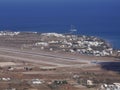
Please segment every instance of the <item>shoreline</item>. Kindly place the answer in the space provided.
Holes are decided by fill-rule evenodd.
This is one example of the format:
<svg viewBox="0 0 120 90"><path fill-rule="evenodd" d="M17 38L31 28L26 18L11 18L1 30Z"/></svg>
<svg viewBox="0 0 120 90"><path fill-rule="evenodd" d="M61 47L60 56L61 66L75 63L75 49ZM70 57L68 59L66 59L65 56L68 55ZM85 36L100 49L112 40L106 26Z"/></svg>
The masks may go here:
<svg viewBox="0 0 120 90"><path fill-rule="evenodd" d="M100 87L102 83L104 86L104 83L110 82L111 84L116 82L118 83L120 82L119 77L120 76L118 71L117 71L115 66L111 67L111 62L113 63L119 62L120 64L120 59L110 56L99 56L92 55L90 56L86 54L82 54L74 52L66 52L60 51L59 45L64 45L68 44L68 46L66 50L68 49L68 51L71 50L75 42L75 45L77 45L83 43L84 47L84 43L88 43L87 45L92 47L93 45L94 47L94 41L96 46L101 46L101 43L104 43L103 45L108 46L101 39L95 37L91 37L85 36L77 37L77 40L76 39L76 36L72 35L64 35L56 33L44 33L40 34L33 32L35 33L30 33L10 32L3 33L0 33L0 42L1 40L0 47L0 64L2 67L1 72L5 72L1 74L1 78L8 77L8 80L10 77L10 80L4 82L8 82L15 88L20 88L19 84L18 82L18 86L14 85L14 82L11 80L16 80L22 84L24 85L22 87L26 87L25 85L28 85L28 82L32 82L34 80L40 80L44 81L39 84L32 84L34 83L29 84L28 88L32 86L45 90L48 88L47 90L52 90L50 89L48 85L53 85L54 82L59 81L65 81L68 83L64 86L66 87L66 85L73 88L69 89L72 90L95 90L95 89ZM81 84L77 80L84 81L90 81L94 83L90 86L95 85L97 86L89 88L88 89L87 85ZM54 49L51 49L54 45L58 47ZM62 90L63 85L62 84L62 88L60 84L59 88ZM20 81L27 81L24 84ZM71 45L72 43L72 47L68 47ZM7 84L7 83L4 87L5 89ZM77 44L76 40L79 41ZM104 63L100 65L99 63ZM99 82L94 82L97 80ZM80 39L82 42L80 43ZM91 40L90 42L88 41ZM88 49L83 49L86 50ZM102 49L105 50L107 49Z"/></svg>
<svg viewBox="0 0 120 90"><path fill-rule="evenodd" d="M73 32L73 35L79 35L92 36L103 39L104 40L108 43L116 50L120 50L120 44L118 40L117 42L118 38L111 38L115 36L116 35L111 36L113 35L108 36L104 35L100 35L98 32L98 35L87 33L86 35L85 33L83 34L81 32L74 34ZM4 32L8 31L9 32L15 32L28 33L28 32L31 33L41 33L39 34L44 33L53 33L66 34L70 34L68 32L64 33L65 32L56 32L52 31L54 32L48 32L50 31L46 32L41 31L35 30L37 31L33 31L29 30L31 31L27 30L25 31L15 30L11 30L7 29L9 30L0 30L0 32L3 31Z"/></svg>
<svg viewBox="0 0 120 90"><path fill-rule="evenodd" d="M42 50L50 51L61 52L75 53L82 54L97 56L113 56L113 54L115 50L110 44L110 43L103 39L99 37L94 36L82 35L72 34L70 33L66 34L52 33L48 33L32 32L15 32L5 31L1 31L0 33L1 41L2 39L1 45L7 45L8 42L10 42L9 44L20 47L24 49L27 48L31 49L34 48ZM7 39L9 40L5 41L3 41Z"/></svg>

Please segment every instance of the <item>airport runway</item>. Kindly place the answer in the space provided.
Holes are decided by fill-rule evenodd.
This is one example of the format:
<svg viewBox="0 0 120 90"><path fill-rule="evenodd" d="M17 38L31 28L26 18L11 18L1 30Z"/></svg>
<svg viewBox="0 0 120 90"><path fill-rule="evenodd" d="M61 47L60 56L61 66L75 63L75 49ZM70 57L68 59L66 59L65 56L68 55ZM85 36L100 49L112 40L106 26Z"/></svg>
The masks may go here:
<svg viewBox="0 0 120 90"><path fill-rule="evenodd" d="M60 56L56 54L56 55L45 53L38 52L34 52L30 51L32 52L25 50L16 49L8 48L0 48L0 57L9 58L11 59L24 61L29 62L40 64L43 63L41 64L55 65L53 66L64 67L73 66L77 67L78 65L78 67L83 66L90 66L94 64L92 63L91 62L91 60L86 60L76 57L77 58L73 57L73 58L66 56ZM92 61L93 62L97 61L96 60L93 60ZM87 63L85 64L80 64L82 63ZM101 60L97 60L98 61L99 61Z"/></svg>

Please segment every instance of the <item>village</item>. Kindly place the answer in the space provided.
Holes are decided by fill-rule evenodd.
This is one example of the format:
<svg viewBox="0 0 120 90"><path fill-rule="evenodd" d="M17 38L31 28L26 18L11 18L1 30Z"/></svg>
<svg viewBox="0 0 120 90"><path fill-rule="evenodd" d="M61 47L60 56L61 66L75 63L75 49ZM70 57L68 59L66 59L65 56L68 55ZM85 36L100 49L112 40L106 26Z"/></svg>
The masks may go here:
<svg viewBox="0 0 120 90"><path fill-rule="evenodd" d="M8 36L8 41L10 38L11 42L15 39L17 40L17 37L21 42L23 41L23 43L21 43L21 46L19 46L23 49L28 48L34 49L32 48L38 48L42 50L54 51L59 52L63 52L76 53L88 55L99 56L113 56L118 53L119 53L119 50L117 51L114 50L110 44L106 41L100 38L93 36L78 35L66 34L50 33L45 33L29 32L7 32L1 31L0 34L1 38L3 36ZM27 41L23 40L22 39L21 41L19 37L28 38L28 40ZM27 35L29 37L26 37ZM30 41L29 39L30 36ZM34 41L32 40L35 39ZM25 43L28 42L30 43ZM26 33L26 36L25 35Z"/></svg>
<svg viewBox="0 0 120 90"><path fill-rule="evenodd" d="M114 57L115 55L119 55L119 49L115 52L113 48L111 47L109 43L108 43L102 39L93 36L77 35L66 34L50 33L25 32L2 32L4 31L0 32L0 67L0 90L120 90L120 76L119 72L115 72L110 70L109 71L101 67L100 62L119 62L119 58ZM97 61L99 63L94 63Z"/></svg>
<svg viewBox="0 0 120 90"><path fill-rule="evenodd" d="M45 33L41 34L42 39L41 42L38 42L33 45L36 46L40 46L42 50L43 49L49 48L50 51L54 50L56 51L58 50L66 52L77 53L90 55L99 56L111 56L113 53L113 49L108 43L101 39L93 36L89 36L81 35L83 36L71 35L65 35L54 33Z"/></svg>

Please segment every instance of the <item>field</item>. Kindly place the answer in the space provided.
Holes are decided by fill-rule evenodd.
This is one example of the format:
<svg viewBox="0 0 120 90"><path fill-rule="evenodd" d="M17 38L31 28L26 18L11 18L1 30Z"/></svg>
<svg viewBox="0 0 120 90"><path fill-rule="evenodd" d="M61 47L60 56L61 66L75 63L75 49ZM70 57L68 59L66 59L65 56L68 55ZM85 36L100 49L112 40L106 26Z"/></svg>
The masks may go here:
<svg viewBox="0 0 120 90"><path fill-rule="evenodd" d="M0 47L0 90L96 90L98 89L100 85L105 83L109 84L116 83L114 82L120 83L120 75L118 71L115 71L111 69L105 68L104 63L108 62L108 63L112 62L116 63L120 62L118 58L110 57L100 57L84 55L73 53L51 51L41 50L37 47L21 48L21 46L25 43L29 44L34 42L35 41L40 40L36 38L40 36L36 36L32 35L34 36L30 38L26 37L28 36L16 38L10 37L8 40L8 37L1 37L0 40L1 40ZM87 83L88 79L92 84ZM33 81L37 81L37 84L34 84ZM109 65L110 64L105 65L108 67ZM102 63L104 64L102 66L101 62Z"/></svg>

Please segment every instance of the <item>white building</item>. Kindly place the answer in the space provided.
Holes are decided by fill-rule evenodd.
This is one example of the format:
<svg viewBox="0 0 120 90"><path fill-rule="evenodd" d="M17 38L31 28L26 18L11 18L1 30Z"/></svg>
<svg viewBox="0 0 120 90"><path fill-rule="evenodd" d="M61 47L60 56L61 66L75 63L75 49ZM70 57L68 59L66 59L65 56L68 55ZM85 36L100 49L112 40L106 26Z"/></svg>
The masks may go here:
<svg viewBox="0 0 120 90"><path fill-rule="evenodd" d="M115 83L111 84L107 85L109 84L105 84L101 85L101 87L97 90L120 90L120 83Z"/></svg>
<svg viewBox="0 0 120 90"><path fill-rule="evenodd" d="M38 42L34 44L36 45L34 46L46 46L50 45L46 42Z"/></svg>
<svg viewBox="0 0 120 90"><path fill-rule="evenodd" d="M87 80L87 85L92 86L93 85L93 81L89 80Z"/></svg>
<svg viewBox="0 0 120 90"><path fill-rule="evenodd" d="M32 84L36 84L37 85L42 84L42 81L39 79L33 79L32 82Z"/></svg>

